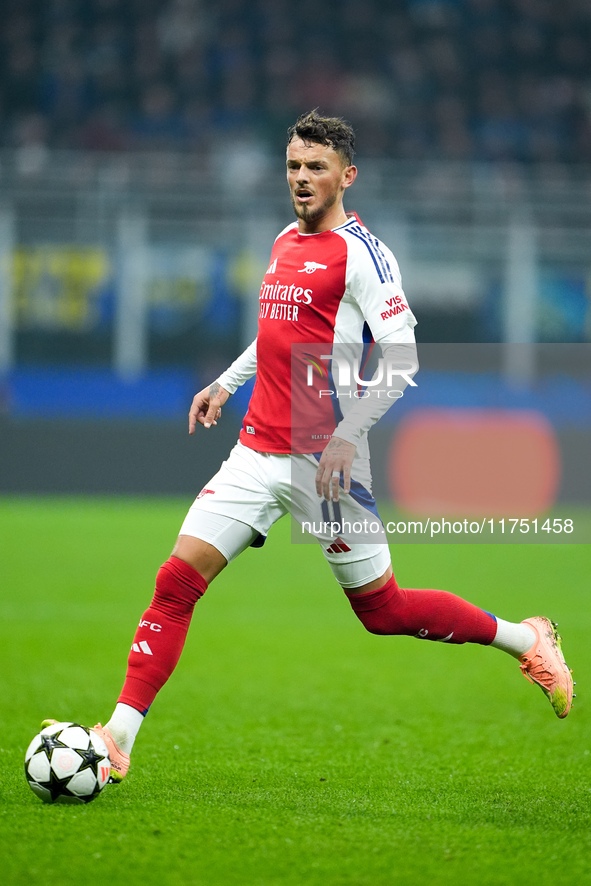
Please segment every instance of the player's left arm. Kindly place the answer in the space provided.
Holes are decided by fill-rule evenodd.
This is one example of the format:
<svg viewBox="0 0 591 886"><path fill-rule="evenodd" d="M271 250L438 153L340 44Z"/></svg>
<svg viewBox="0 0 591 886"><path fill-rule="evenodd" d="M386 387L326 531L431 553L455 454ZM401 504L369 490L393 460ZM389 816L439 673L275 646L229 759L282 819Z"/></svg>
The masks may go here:
<svg viewBox="0 0 591 886"><path fill-rule="evenodd" d="M381 355L385 366L400 367L400 374L394 376L397 395L401 396L407 384L413 384L412 378L418 369L414 331L416 320L409 307L402 286L399 268L393 254L377 240L378 260L376 265L376 253L372 253L363 246L357 252L351 264L348 287L371 331L375 342L381 347ZM395 401L396 397L371 395L358 399L336 428L320 459L316 477L316 490L318 495L327 499L338 500L341 480L344 493L350 492L351 470L358 442Z"/></svg>
<svg viewBox="0 0 591 886"><path fill-rule="evenodd" d="M390 341L386 340L381 343L381 358L384 366L383 373L386 377L391 368L400 372L393 375L391 382L385 381L378 391L368 385L369 396L358 399L336 427L320 458L316 476L316 490L318 495L328 500L338 500L340 483L345 494L350 492L351 470L358 443L371 428L403 393L408 384L414 384L413 377L418 369L414 334L409 341Z"/></svg>

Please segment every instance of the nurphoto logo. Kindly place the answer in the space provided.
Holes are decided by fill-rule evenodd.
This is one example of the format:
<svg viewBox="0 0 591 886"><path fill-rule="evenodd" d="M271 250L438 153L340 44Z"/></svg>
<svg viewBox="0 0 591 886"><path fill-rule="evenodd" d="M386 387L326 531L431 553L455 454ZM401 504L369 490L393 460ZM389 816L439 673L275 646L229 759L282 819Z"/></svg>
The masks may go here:
<svg viewBox="0 0 591 886"><path fill-rule="evenodd" d="M357 354L337 353L336 349L332 354L321 354L315 360L307 353L306 380L306 387L315 387L315 373L324 381L328 380L333 388L318 391L319 397L328 396L339 396L339 394L356 388L353 395L359 399L365 399L373 395L379 398L385 396L392 400L403 396L403 389L408 385L415 387L418 385L412 378L418 369L418 361L408 354L404 354L405 359L401 359L399 354L380 357L370 376L365 378L361 367L361 359Z"/></svg>

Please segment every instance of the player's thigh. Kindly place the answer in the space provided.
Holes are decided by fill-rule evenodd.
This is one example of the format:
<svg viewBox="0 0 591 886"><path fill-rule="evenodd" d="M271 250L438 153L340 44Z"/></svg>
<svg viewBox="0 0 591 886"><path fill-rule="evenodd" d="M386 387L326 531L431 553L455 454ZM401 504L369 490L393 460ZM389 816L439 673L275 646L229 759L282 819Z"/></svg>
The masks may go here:
<svg viewBox="0 0 591 886"><path fill-rule="evenodd" d="M214 477L205 485L191 506L180 529L179 536L187 536L199 539L216 548L228 563L250 545L261 546L270 528L287 511L274 494L270 468L273 464L266 455L237 444Z"/></svg>
<svg viewBox="0 0 591 886"><path fill-rule="evenodd" d="M185 519L172 554L193 566L209 583L223 570L225 566L256 541L258 534L254 529L246 524L227 516L209 513L205 511L194 511Z"/></svg>

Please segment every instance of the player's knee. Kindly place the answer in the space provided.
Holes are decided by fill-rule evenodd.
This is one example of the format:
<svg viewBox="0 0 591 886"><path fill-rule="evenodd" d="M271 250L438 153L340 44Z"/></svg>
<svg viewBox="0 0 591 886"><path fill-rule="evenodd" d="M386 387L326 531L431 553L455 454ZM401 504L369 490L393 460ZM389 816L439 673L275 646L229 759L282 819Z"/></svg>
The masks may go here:
<svg viewBox="0 0 591 886"><path fill-rule="evenodd" d="M193 567L176 557L171 557L159 569L156 578L155 592L152 604L153 608L172 616L185 613L191 613L197 601L203 594L207 588L207 584L201 575Z"/></svg>
<svg viewBox="0 0 591 886"><path fill-rule="evenodd" d="M368 632L375 635L381 635L383 636L392 634L394 632L390 629L390 625L384 623L383 615L380 611L362 612L355 612L358 618Z"/></svg>
<svg viewBox="0 0 591 886"><path fill-rule="evenodd" d="M347 593L352 609L368 632L377 635L389 635L401 633L400 612L404 605L406 591L399 588L392 574L383 586L369 592L357 594L352 592Z"/></svg>
<svg viewBox="0 0 591 886"><path fill-rule="evenodd" d="M205 580L208 584L227 566L227 561L224 555L212 544L198 537L180 534L178 538L172 553L173 561L181 560L196 570ZM193 515L193 525L198 516ZM202 518L211 516L201 513Z"/></svg>

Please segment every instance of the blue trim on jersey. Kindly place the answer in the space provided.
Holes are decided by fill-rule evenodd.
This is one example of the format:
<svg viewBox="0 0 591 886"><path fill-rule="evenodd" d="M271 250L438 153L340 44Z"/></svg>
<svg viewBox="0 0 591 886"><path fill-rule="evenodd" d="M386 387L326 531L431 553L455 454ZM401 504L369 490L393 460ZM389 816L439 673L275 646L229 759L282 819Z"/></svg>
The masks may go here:
<svg viewBox="0 0 591 886"><path fill-rule="evenodd" d="M351 226L349 230L351 234L364 243L369 252L381 282L394 282L393 274L388 261L382 250L379 240L356 224Z"/></svg>
<svg viewBox="0 0 591 886"><path fill-rule="evenodd" d="M358 216L354 215L348 218L346 222L332 229L334 231L340 231L351 225L359 224Z"/></svg>
<svg viewBox="0 0 591 886"><path fill-rule="evenodd" d="M358 233L352 229L351 230L352 235L358 238L361 242L365 244L369 252L372 259L378 275L381 283L386 282L382 272L379 264L370 246L360 233Z"/></svg>
<svg viewBox="0 0 591 886"><path fill-rule="evenodd" d="M372 334L367 322L365 322L362 334L363 343L362 354L358 374L360 378L365 380L365 371L375 344ZM363 385L358 383L357 387L359 392L367 390L367 385Z"/></svg>
<svg viewBox="0 0 591 886"><path fill-rule="evenodd" d="M394 278L388 259L383 251L379 240L367 232L366 236L371 244L372 243L384 270L388 282L394 282Z"/></svg>

